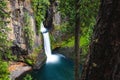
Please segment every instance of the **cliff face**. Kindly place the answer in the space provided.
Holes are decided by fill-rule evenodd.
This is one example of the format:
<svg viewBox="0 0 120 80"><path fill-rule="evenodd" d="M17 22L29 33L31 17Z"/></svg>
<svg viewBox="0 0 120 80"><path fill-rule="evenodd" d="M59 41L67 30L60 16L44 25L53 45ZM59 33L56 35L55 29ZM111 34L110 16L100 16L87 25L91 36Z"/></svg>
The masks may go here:
<svg viewBox="0 0 120 80"><path fill-rule="evenodd" d="M8 39L13 42L13 45L11 46L12 52L12 54L17 55L17 59L19 59L16 61L23 61L20 63L24 62L27 63L32 66L34 67L32 68L38 69L43 65L46 59L45 53L39 52L43 50L40 47L42 43L40 36L41 35L37 35L36 25L35 23L34 12L31 5L31 0L5 0L7 3L7 8L8 9L4 10L10 14L10 17L7 18L7 20L9 23L8 22L7 27L9 27L10 31L8 33ZM21 65L22 69L16 68L18 69L14 69L13 67L17 65L15 64L10 64L9 68L11 68L12 65L12 72L10 69L10 75L12 80L13 80L17 77L18 77L23 73L27 71L27 69L24 70L24 67L26 66L22 66ZM19 72L16 71L21 71ZM19 73L21 74L18 74Z"/></svg>
<svg viewBox="0 0 120 80"><path fill-rule="evenodd" d="M41 41L39 36L37 34L36 36L36 31L35 20L33 15L33 11L31 7L31 3L30 0L11 0L7 1L7 4L8 10L7 10L10 14L10 18L8 18L8 21L11 22L7 25L11 30L8 35L10 40L13 41L13 48L16 47L18 47L23 50L27 51L27 53L30 53L33 49L35 47L39 46L41 42L39 41ZM14 50L16 49L12 49ZM14 52L16 51L12 51Z"/></svg>

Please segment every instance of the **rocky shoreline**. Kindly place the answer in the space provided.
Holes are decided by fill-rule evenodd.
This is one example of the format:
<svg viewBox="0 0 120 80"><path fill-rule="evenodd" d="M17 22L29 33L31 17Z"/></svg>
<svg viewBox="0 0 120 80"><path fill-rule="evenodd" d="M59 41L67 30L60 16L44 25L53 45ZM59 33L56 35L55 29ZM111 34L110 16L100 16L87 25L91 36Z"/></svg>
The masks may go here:
<svg viewBox="0 0 120 80"><path fill-rule="evenodd" d="M8 70L10 73L10 80L15 80L20 78L18 77L22 77L20 76L25 75L25 73L33 70L34 69L40 69L43 64L44 66L44 64L46 60L46 55L43 53L42 53L37 56L35 64L31 65L31 66L24 62L10 62L10 64L8 68Z"/></svg>
<svg viewBox="0 0 120 80"><path fill-rule="evenodd" d="M11 62L9 68L8 69L10 73L10 79L13 80L14 80L21 75L26 72L32 70L32 67L26 64L27 63L19 62Z"/></svg>

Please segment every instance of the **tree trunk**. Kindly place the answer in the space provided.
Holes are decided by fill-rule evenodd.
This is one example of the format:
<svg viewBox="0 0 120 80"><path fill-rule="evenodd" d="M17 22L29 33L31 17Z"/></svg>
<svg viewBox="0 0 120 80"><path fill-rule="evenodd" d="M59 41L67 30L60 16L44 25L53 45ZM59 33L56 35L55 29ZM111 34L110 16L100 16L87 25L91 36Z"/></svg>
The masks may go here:
<svg viewBox="0 0 120 80"><path fill-rule="evenodd" d="M84 80L120 80L120 0L101 0L101 4L98 17L97 18L97 23L95 27L93 36L92 41L90 47L90 55L89 60L87 66L86 73L82 75L84 75L86 76L81 79Z"/></svg>
<svg viewBox="0 0 120 80"><path fill-rule="evenodd" d="M80 0L75 0L75 6L76 4L75 8L76 12L75 21L75 80L79 80L79 59L80 55L78 54L80 54L79 47L79 41L80 37L79 39L80 35L80 12L79 14L80 10L79 12L80 6Z"/></svg>

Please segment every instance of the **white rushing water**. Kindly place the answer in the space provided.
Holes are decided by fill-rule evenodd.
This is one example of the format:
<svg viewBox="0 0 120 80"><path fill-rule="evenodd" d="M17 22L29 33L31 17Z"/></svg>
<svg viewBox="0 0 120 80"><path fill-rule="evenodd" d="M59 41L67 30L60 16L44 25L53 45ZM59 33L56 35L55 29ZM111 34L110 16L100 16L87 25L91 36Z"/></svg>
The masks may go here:
<svg viewBox="0 0 120 80"><path fill-rule="evenodd" d="M44 50L47 57L47 63L52 62L53 63L54 62L58 62L59 58L57 55L52 55L51 52L51 48L50 41L49 34L48 30L44 27L43 23L41 23L41 31L43 35L44 45Z"/></svg>

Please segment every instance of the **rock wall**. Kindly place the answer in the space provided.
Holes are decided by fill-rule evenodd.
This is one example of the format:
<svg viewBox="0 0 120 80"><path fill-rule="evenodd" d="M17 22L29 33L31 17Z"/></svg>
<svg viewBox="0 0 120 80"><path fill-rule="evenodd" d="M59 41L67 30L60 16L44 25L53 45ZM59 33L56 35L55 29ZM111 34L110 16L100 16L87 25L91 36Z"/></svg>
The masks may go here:
<svg viewBox="0 0 120 80"><path fill-rule="evenodd" d="M37 34L36 36L36 31L35 20L33 15L33 11L31 7L31 3L30 0L5 0L7 1L7 5L8 9L7 10L10 14L10 18L7 19L10 23L7 25L11 30L8 35L10 40L12 41L14 45L12 46L14 47L16 46L22 49L27 51L29 53L30 53L29 51L32 50L28 48L28 44L29 46L28 41L29 41L30 37L31 38L33 42L32 48L39 46L41 42L40 38ZM29 15L29 22L28 26L29 24L29 29L31 29L32 35L31 37L30 35L29 39L27 39L29 38L25 38L26 32L24 30L26 24L25 21L25 16L26 16L25 14Z"/></svg>
<svg viewBox="0 0 120 80"><path fill-rule="evenodd" d="M8 34L8 39L13 42L13 46L11 46L11 47L13 54L17 55L17 57L21 59L18 60L18 62L21 61L29 64L30 65L28 62L27 63L28 60L34 63L31 64L32 67L33 65L34 69L38 69L45 63L46 59L46 55L42 52L41 53L39 48L38 50L38 47L42 46L42 42L40 36L41 35L37 35L36 24L35 25L34 11L32 9L31 0L5 0L7 3L7 7L6 11L10 14L10 17L6 20L10 23L7 24L7 28L8 26L10 30ZM19 70L19 68L18 68L11 71L10 72L11 80L14 80L25 72L29 70L30 69L22 68ZM29 53L33 53L34 54L29 54ZM17 65L15 64L11 66ZM37 52L36 50L37 49Z"/></svg>
<svg viewBox="0 0 120 80"><path fill-rule="evenodd" d="M56 25L59 26L61 23L61 16L59 11L58 10L58 2L56 1L52 1L50 0L50 4L46 12L46 14L44 24L46 28L51 29L53 30Z"/></svg>

